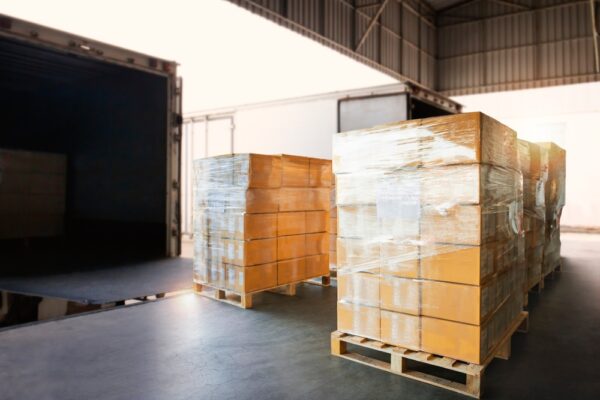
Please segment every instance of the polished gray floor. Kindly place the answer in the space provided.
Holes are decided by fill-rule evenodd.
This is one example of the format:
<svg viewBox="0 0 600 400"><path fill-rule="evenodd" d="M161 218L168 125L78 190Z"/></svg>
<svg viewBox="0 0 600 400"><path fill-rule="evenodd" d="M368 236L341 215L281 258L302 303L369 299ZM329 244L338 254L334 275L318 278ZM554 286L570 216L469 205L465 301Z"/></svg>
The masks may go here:
<svg viewBox="0 0 600 400"><path fill-rule="evenodd" d="M335 288L303 286L295 299L267 293L255 302L255 310L243 310L191 294L149 303L8 330L0 332L0 399L376 399L459 399L463 396L360 365L329 355L329 333L335 329ZM530 302L530 333L514 335L512 357L509 361L495 360L485 373L484 399L600 399L600 291L600 241L576 237L564 241L565 268L554 281L548 281L541 295L532 295Z"/></svg>

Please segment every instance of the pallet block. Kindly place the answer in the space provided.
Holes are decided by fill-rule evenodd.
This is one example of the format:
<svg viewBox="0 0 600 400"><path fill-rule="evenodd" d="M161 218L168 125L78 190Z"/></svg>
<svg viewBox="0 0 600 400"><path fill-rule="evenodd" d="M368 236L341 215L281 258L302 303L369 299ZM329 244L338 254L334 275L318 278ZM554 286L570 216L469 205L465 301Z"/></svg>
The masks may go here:
<svg viewBox="0 0 600 400"><path fill-rule="evenodd" d="M494 358L499 358L508 360L511 354L511 338L516 331L527 332L528 328L528 312L522 312L493 350L483 364L479 365L465 362L425 352L412 350L387 344L377 341L336 331L331 334L331 354L343 358L362 364L426 383L476 398L480 398L482 393L482 380L484 371ZM466 383L454 381L427 373L409 369L408 360L415 362L434 366L464 374ZM347 343L363 348L390 354L390 363L358 353L347 351Z"/></svg>
<svg viewBox="0 0 600 400"><path fill-rule="evenodd" d="M253 295L262 292L270 292L290 296L296 296L296 283L282 285L258 291L247 293L238 293L221 288L212 287L201 283L195 282L194 287L195 292L199 295L233 305L245 309L253 308Z"/></svg>

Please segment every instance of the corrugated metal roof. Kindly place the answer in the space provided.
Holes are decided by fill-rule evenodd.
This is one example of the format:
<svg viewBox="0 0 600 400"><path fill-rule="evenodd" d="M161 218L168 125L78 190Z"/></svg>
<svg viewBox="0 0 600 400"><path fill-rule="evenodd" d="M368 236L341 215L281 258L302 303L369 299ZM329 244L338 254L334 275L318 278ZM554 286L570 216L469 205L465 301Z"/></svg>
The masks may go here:
<svg viewBox="0 0 600 400"><path fill-rule="evenodd" d="M449 95L505 90L600 80L600 71L596 70L590 4L596 4L596 25L600 27L600 3L587 0L401 0L384 1L364 0L228 0L322 43L400 80L407 80ZM374 15L380 16L373 22Z"/></svg>

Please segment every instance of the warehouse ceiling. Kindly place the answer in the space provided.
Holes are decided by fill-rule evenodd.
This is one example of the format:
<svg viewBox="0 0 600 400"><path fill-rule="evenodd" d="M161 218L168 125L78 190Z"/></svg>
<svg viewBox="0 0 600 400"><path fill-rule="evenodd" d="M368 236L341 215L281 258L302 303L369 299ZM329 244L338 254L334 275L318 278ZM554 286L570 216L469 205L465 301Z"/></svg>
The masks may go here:
<svg viewBox="0 0 600 400"><path fill-rule="evenodd" d="M600 62L599 45L600 13L599 0L229 0L229 1L314 40L402 81L409 81L447 95L457 95L596 81L600 80Z"/></svg>

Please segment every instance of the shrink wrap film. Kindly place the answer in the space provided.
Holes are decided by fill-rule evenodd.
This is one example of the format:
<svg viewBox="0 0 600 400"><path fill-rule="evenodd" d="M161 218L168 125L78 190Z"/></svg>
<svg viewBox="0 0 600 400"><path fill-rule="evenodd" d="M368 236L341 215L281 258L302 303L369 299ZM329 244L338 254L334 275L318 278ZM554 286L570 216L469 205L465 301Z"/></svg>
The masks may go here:
<svg viewBox="0 0 600 400"><path fill-rule="evenodd" d="M194 221L195 249L194 276L198 283L239 293L249 293L328 274L328 268L330 251L328 234L330 199L331 161L297 156L278 155L236 154L199 159L194 162Z"/></svg>
<svg viewBox="0 0 600 400"><path fill-rule="evenodd" d="M515 132L481 113L471 113L403 122L337 134L334 139L333 164L336 182L337 225L338 327L342 331L379 340L391 344L479 363L513 323L522 308L522 288L526 279L525 254L523 182Z"/></svg>

